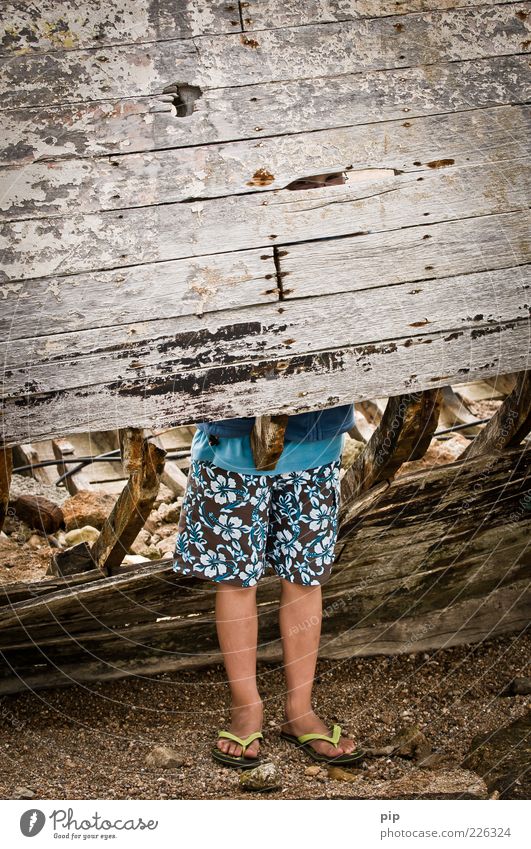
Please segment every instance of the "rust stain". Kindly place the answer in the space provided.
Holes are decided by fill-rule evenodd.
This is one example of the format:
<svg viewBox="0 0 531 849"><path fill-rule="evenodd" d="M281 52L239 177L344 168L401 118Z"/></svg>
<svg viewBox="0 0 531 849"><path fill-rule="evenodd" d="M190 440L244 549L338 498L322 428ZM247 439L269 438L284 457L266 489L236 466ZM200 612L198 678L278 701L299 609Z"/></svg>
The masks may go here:
<svg viewBox="0 0 531 849"><path fill-rule="evenodd" d="M434 160L430 162L426 163L430 168L439 168L448 166L454 164L456 160L449 158L446 159Z"/></svg>
<svg viewBox="0 0 531 849"><path fill-rule="evenodd" d="M420 321L411 323L409 326L416 327L421 327L426 325L427 324L432 323L426 318Z"/></svg>
<svg viewBox="0 0 531 849"><path fill-rule="evenodd" d="M527 17L527 12L523 11L518 11L514 14L516 14L516 16L522 20L525 20Z"/></svg>
<svg viewBox="0 0 531 849"><path fill-rule="evenodd" d="M400 23L397 23L393 25L393 26L397 32L400 32L404 30L404 25Z"/></svg>
<svg viewBox="0 0 531 849"><path fill-rule="evenodd" d="M254 174L251 180L246 184L252 186L264 186L268 185L274 181L275 177L270 172L263 168L259 168Z"/></svg>
<svg viewBox="0 0 531 849"><path fill-rule="evenodd" d="M243 34L240 38L241 43L245 46L255 49L259 47L259 43L256 39L250 38L244 35Z"/></svg>

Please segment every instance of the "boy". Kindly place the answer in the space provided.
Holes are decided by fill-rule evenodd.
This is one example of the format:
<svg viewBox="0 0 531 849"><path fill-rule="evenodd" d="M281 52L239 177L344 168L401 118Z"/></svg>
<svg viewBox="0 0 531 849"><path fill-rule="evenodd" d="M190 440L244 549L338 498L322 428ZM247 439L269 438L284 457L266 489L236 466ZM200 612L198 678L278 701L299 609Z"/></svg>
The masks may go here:
<svg viewBox="0 0 531 849"><path fill-rule="evenodd" d="M192 442L191 466L176 537L174 570L216 582L216 626L231 692L231 723L228 731L220 731L212 756L228 767L247 768L260 764L259 750L263 713L256 680L257 626L256 587L266 568L273 568L281 580L280 624L286 682L285 720L280 736L306 751L314 760L346 764L358 761L362 754L336 724L331 732L312 709L311 699L322 620L321 584L329 578L334 556L340 495L340 465L345 433L355 425L353 403L325 410L289 416L282 453L272 471L259 471L254 464L250 438L254 417L199 423ZM300 627L310 621L311 627Z"/></svg>

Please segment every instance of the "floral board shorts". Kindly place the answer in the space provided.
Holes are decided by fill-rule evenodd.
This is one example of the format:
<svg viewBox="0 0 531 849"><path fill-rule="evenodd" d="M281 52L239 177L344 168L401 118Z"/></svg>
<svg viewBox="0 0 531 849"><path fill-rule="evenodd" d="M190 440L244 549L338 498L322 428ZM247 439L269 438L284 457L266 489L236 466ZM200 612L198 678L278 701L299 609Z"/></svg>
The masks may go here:
<svg viewBox="0 0 531 849"><path fill-rule="evenodd" d="M175 545L173 569L183 575L190 575L216 582L228 582L241 587L253 587L269 568L290 582L306 585L321 585L330 575L336 541L340 495L340 458L331 463L307 470L270 475L244 474L223 469L207 460L192 460L182 505Z"/></svg>

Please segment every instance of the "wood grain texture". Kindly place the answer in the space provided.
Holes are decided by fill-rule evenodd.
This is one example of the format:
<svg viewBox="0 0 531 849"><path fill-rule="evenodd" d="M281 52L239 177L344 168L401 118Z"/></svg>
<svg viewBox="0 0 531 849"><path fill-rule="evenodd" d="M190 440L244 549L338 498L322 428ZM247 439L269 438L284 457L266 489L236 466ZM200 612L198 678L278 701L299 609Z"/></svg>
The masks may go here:
<svg viewBox="0 0 531 849"><path fill-rule="evenodd" d="M57 282L57 276L96 269L111 269L186 257L213 254L223 249L224 243L220 241L220 222L230 221L230 229L223 228L223 237L229 232L231 251L264 246L283 245L320 238L325 234L328 238L356 233L377 233L395 229L403 231L408 227L527 208L531 177L526 151L521 151L514 160L507 160L487 169L481 164L457 171L451 167L376 177L312 191L271 191L265 199L260 193L182 204L163 204L159 206L2 224L0 231L0 247L3 259L4 285L0 284L3 307L7 310L13 302L33 296L34 289L14 281L37 277L52 277L50 284L52 291L59 285L69 286L68 281ZM44 279L35 288L36 298L49 285ZM129 269L127 275L136 273Z"/></svg>
<svg viewBox="0 0 531 849"><path fill-rule="evenodd" d="M427 281L480 271L489 274L502 268L508 271L494 276L496 293L503 297L506 287L525 283L528 271L525 265L531 257L528 213L509 213L395 230L286 246L279 250L276 264L271 248L135 266L131 268L39 280L23 286L13 283L0 288L5 293L0 327L12 350L16 340L114 326L109 338L116 338L116 328L134 322L157 321L161 319L190 317L190 321L173 324L176 335L188 329L192 335L203 326L203 315L224 311L221 321L231 324L227 311L232 310L234 323L255 319L236 312L243 308L263 304L277 305L281 294L284 301L321 296L325 279L327 295L416 281L431 291L436 284ZM467 304L460 294L460 305L472 308L474 298ZM151 332L159 339L158 325L153 323ZM125 327L120 338L127 339L131 329ZM278 288L277 271L282 275L282 289ZM398 289L395 297L401 299L403 289ZM60 342L54 347L57 354L62 347ZM417 321L427 321L422 314Z"/></svg>
<svg viewBox="0 0 531 849"><path fill-rule="evenodd" d="M394 121L265 139L258 143L253 140L172 150L88 159L71 159L3 169L0 174L1 218L14 219L137 206L204 199L218 196L262 192L267 195L275 188L284 188L296 179L312 174L347 171L349 182L373 176L376 185L389 172L404 171L421 173L434 168L459 168L481 163L488 170L522 155L531 131L530 107L504 106L461 113Z"/></svg>
<svg viewBox="0 0 531 849"><path fill-rule="evenodd" d="M525 102L529 95L529 59L525 54L446 63L428 66L351 73L337 76L204 90L191 115L178 119L170 106L151 96L33 108L15 108L4 112L0 156L0 165L22 165L41 159L118 154L288 134L430 115Z"/></svg>
<svg viewBox="0 0 531 849"><path fill-rule="evenodd" d="M492 271L398 284L298 299L183 317L167 315L160 319L11 341L0 345L0 355L4 364L3 390L6 398L67 389L140 375L146 382L172 373L177 392L180 380L198 367L225 366L267 357L273 362L288 356L304 355L352 345L376 344L389 339L413 339L426 333L459 333L469 327L495 326L514 320L530 322L531 266Z"/></svg>
<svg viewBox="0 0 531 849"><path fill-rule="evenodd" d="M488 0L459 0L458 4L453 0L395 0L306 0L302 3L298 0L285 0L280 4L274 0L242 0L242 17L245 30L265 29L301 25L387 16L404 16L429 10L448 10L458 5L465 8L494 5ZM499 5L510 0L495 0Z"/></svg>
<svg viewBox="0 0 531 849"><path fill-rule="evenodd" d="M0 30L0 57L33 53L66 51L84 48L95 48L126 43L133 45L139 43L237 31L241 29L237 2L232 3L225 0L210 0L201 4L193 0L145 0L141 3L115 0L111 3L102 3L98 0L43 0L37 5L24 0L2 0L3 25Z"/></svg>
<svg viewBox="0 0 531 849"><path fill-rule="evenodd" d="M177 378L170 366L166 375L147 378L115 378L109 382L34 394L30 383L26 393L4 401L3 437L7 445L44 439L56 434L117 429L126 421L136 426L161 428L194 423L200 420L300 412L319 409L374 397L383 397L475 379L494 374L520 371L528 368L529 320L514 320L501 324L482 324L449 332L430 333L377 343L352 344L347 347L301 355L286 355L277 361L266 358L234 365L192 369ZM97 361L98 373L102 363L101 356Z"/></svg>
<svg viewBox="0 0 531 849"><path fill-rule="evenodd" d="M465 458L471 458L483 454L495 454L503 451L511 446L518 445L528 434L531 429L531 371L524 371L516 375L515 385L510 393L504 400L494 415L481 431L479 435L466 447L461 456Z"/></svg>
<svg viewBox="0 0 531 849"><path fill-rule="evenodd" d="M523 2L411 14L405 22L403 15L262 31L260 35L229 34L184 40L169 40L147 45L103 47L99 50L71 50L40 55L19 55L2 60L1 101L3 108L46 105L113 98L142 96L159 93L170 83L184 82L205 88L222 87L345 74L374 70L416 66L529 52L529 20L515 14L529 7Z"/></svg>

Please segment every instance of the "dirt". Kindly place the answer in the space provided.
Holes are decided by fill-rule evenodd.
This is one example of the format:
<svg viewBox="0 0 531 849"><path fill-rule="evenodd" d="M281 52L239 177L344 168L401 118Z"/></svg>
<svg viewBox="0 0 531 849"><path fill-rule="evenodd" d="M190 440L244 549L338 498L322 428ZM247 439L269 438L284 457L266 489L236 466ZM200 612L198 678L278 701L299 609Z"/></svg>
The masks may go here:
<svg viewBox="0 0 531 849"><path fill-rule="evenodd" d="M239 789L237 774L214 763L209 754L217 729L226 725L228 718L228 693L221 665L201 670L170 673L153 678L136 677L110 683L98 683L6 697L0 701L0 795L9 799L17 786L31 789L37 798L80 799L249 798L249 793ZM315 705L327 722L339 721L361 744L377 747L385 746L401 728L417 725L441 759L440 769L451 769L462 762L473 736L500 727L529 711L529 696L501 697L500 692L513 677L529 675L531 636L496 638L475 647L462 647L421 654L391 657L358 658L319 662L315 691ZM355 784L330 779L324 771L312 776L304 774L311 761L279 738L279 724L282 718L283 674L279 665L260 664L259 685L265 701L264 750L279 769L282 788L266 798L344 798L355 792ZM365 760L361 770L365 789L376 795L384 780L420 777L419 766L407 758L382 756ZM147 754L160 745L170 746L183 756L184 766L171 769L155 768L146 765Z"/></svg>

